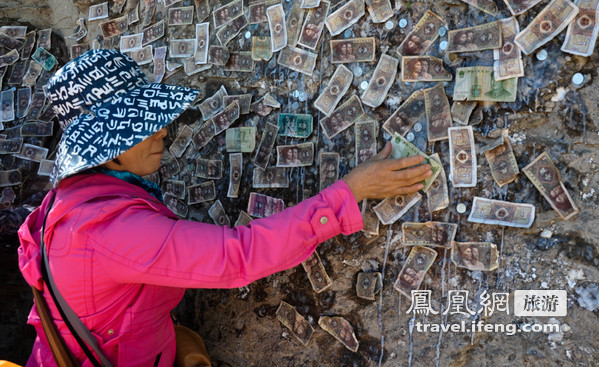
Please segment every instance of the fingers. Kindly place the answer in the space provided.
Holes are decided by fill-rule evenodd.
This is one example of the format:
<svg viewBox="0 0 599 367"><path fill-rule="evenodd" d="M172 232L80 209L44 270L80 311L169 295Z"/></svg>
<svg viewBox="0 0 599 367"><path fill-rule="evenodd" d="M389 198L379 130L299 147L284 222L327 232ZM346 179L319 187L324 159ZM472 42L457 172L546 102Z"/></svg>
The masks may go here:
<svg viewBox="0 0 599 367"><path fill-rule="evenodd" d="M386 167L391 170L398 170L417 165L421 164L425 159L425 158L419 155L415 156L413 156L405 158L397 159L392 159L388 160L388 165L390 166Z"/></svg>
<svg viewBox="0 0 599 367"><path fill-rule="evenodd" d="M391 143L389 142L387 142L384 148L378 153L373 157L373 159L378 160L386 159L390 154L392 149L391 147Z"/></svg>
<svg viewBox="0 0 599 367"><path fill-rule="evenodd" d="M405 181L409 184L421 181L430 176L432 172L429 165L422 165L414 167L408 168L393 172L393 178L396 180L401 180Z"/></svg>
<svg viewBox="0 0 599 367"><path fill-rule="evenodd" d="M417 183L412 185L398 188L395 193L394 196L400 195L404 195L416 192L422 189L423 189L424 185L421 183Z"/></svg>

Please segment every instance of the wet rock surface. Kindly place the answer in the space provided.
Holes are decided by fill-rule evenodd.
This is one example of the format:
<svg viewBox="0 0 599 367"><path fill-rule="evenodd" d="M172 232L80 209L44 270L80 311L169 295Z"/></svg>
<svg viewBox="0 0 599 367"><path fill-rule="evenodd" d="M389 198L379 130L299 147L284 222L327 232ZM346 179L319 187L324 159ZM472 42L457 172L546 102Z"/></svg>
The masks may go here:
<svg viewBox="0 0 599 367"><path fill-rule="evenodd" d="M500 129L507 129L520 171L542 152L550 154L581 213L564 222L522 172L503 189L495 184L483 153L478 154L478 185L474 188L453 188L450 183L450 207L430 214L423 199L393 225L381 226L379 237L360 234L336 237L316 248L333 285L321 293L314 292L301 265L238 289L222 290L189 290L175 312L180 321L201 333L215 366L512 366L591 366L599 359L599 276L598 265L599 222L596 209L599 202L599 99L597 95L599 54L583 57L562 53L560 48L565 36L564 32L540 48L548 53L542 61L534 53L524 58L525 76L519 79L517 101L510 103L479 103L470 120L478 149ZM317 119L325 117L311 106L337 67L330 62L329 32L325 30L316 51L319 57L312 77L278 66L274 55L270 61L257 62L254 73L228 72L216 67L187 77L181 70L164 82L202 89L201 99L212 96L223 84L230 94L252 93L254 102L267 92L276 97L282 107L263 118L255 114L243 115L233 126L256 126L258 142L266 122L275 123L278 112L313 114L315 131L306 141L315 143L316 151L340 152L340 178L355 165L354 131L351 127L329 141L321 132ZM500 268L491 272L470 271L456 267L450 260L450 252L440 250L420 289L431 290L431 305L438 315L414 315L407 312L412 302L392 288L410 250L400 244L401 221L422 222L431 220L459 223L456 242L486 241L498 244ZM227 198L229 166L223 133L199 151L189 148L179 162L182 169L177 178L191 184L203 182L194 175L194 158L224 159L223 178L215 182L218 196L232 222L246 206L251 190L283 199L288 207L318 193L318 165L289 169L289 189L253 189L251 155L245 154L239 199ZM427 9L445 18L449 29L462 28L510 16L504 2L497 2L500 13L495 18L460 1L399 2L401 7L392 18L393 29L371 22L368 15L334 39L374 36L377 40L377 58L383 51L392 54ZM468 291L469 306L475 310L484 292L512 292L523 289L566 289L568 297L567 317L521 317L500 312L487 317L453 314L441 315L447 309L449 290ZM14 237L6 240L0 275L2 284L1 317L0 357L24 363L33 340L32 329L25 325L31 297L29 289L17 275ZM1 3L0 25L28 25L34 29L52 28L62 38L72 34L77 18L86 16L90 1L49 0ZM537 209L535 222L528 230L467 222L474 196L534 204ZM559 323L559 331L550 333L418 332L416 323L470 323L481 320L487 323L520 325ZM384 103L376 109L365 107L367 113L381 124L416 90L431 87L436 83L403 83L398 75ZM275 317L280 301L289 302L316 330L305 347ZM317 325L321 315L344 317L352 326L361 346L354 354ZM493 65L493 51L448 55L438 48L443 36L435 42L428 53L444 60L446 68L454 73L457 66ZM374 302L358 298L355 289L358 272L375 271L383 273L383 287ZM347 96L362 93L361 82L368 82L376 66L375 62L346 64L355 75ZM250 51L251 43L244 34L269 35L268 23L247 26L228 46L232 51ZM415 144L428 153L440 153L447 174L449 170L447 141L426 144L426 131L415 132ZM201 123L201 114L191 109L170 126L167 147L184 125L194 127ZM47 189L46 182L31 175L13 204L15 208L35 192ZM170 27L165 37L153 46L167 45L170 39L193 38L193 26ZM208 204L191 205L188 219L209 222ZM522 30L548 2L543 0L537 7L517 17ZM97 23L91 22L86 42L101 38ZM66 49L59 46L54 54L62 64L68 59ZM305 140L279 137L276 145L299 143ZM584 75L584 82L576 86L571 78L577 73ZM445 90L451 101L454 82L445 82ZM164 18L164 7L159 4L154 21ZM380 149L386 137L381 129L377 141ZM461 215L455 206L465 203L467 212ZM337 9L343 2L332 1L331 10ZM16 164L4 156L2 165ZM287 12L293 3L283 0ZM401 20L407 20L406 28L398 26ZM176 6L194 5L187 0ZM134 8L133 0L125 8ZM151 74L151 65L143 68Z"/></svg>

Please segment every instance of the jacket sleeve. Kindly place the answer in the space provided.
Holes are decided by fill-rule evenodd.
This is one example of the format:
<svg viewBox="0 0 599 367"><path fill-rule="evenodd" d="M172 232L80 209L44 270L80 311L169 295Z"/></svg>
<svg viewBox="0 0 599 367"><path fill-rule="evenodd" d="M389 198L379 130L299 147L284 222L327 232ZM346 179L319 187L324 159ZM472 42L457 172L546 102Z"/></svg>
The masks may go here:
<svg viewBox="0 0 599 367"><path fill-rule="evenodd" d="M140 283L189 288L231 288L243 286L271 274L296 266L310 256L318 244L342 233L347 235L362 229L363 224L361 214L350 188L340 180L317 195L279 213L266 218L253 220L248 226L240 226L233 228L170 218L144 205L130 205L91 231L90 236L95 251L106 270L115 281L125 283Z"/></svg>

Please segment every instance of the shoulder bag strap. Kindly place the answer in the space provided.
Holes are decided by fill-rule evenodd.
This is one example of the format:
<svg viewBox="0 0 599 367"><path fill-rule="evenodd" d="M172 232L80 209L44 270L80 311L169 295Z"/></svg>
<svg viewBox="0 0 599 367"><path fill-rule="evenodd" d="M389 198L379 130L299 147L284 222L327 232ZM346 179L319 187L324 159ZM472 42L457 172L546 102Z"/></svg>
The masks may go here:
<svg viewBox="0 0 599 367"><path fill-rule="evenodd" d="M53 197L43 222L41 237L42 255L42 274L54 301L60 313L63 320L81 347L88 358L95 367L113 367L110 362L101 351L95 338L81 320L74 312L63 297L57 288L53 278L49 269L49 263L45 244L43 239L44 235L47 216L54 202L54 197ZM99 362L88 347L88 345L95 351L101 362Z"/></svg>

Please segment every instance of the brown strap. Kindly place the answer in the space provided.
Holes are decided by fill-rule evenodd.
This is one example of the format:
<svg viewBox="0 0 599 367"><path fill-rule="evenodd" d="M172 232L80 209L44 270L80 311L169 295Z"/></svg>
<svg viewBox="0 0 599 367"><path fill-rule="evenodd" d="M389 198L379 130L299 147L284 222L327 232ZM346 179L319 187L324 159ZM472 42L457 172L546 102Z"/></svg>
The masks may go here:
<svg viewBox="0 0 599 367"><path fill-rule="evenodd" d="M33 287L32 288L36 307L41 320L46 337L58 366L70 367L74 367L78 365L78 362L66 345L62 337L58 332L50 314L47 304L40 291Z"/></svg>

